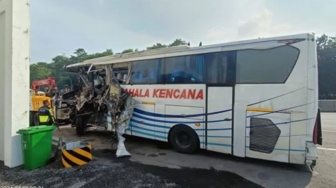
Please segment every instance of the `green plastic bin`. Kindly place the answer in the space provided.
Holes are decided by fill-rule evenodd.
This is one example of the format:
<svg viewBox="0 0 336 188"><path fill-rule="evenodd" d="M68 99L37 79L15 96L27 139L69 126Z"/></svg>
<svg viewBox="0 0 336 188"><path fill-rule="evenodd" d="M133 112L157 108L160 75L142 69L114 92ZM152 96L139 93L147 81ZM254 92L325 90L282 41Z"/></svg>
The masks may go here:
<svg viewBox="0 0 336 188"><path fill-rule="evenodd" d="M56 126L51 126L41 125L39 126L29 127L25 129L22 129L17 132L18 133L22 135L22 140L21 138L22 143L24 166L25 169L29 169L30 170L45 166L47 162L50 158L51 157L52 143L52 133L54 129L55 131Z"/></svg>

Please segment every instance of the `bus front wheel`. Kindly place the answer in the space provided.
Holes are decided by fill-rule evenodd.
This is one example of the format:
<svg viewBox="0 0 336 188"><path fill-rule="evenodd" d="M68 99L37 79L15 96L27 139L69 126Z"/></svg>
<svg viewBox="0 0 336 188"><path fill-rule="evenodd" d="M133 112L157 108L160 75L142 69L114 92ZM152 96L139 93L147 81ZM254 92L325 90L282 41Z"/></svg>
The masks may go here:
<svg viewBox="0 0 336 188"><path fill-rule="evenodd" d="M192 153L196 151L199 147L199 140L197 135L195 131L191 128L185 125L178 125L172 129L169 138L170 142L172 146L177 152L184 153Z"/></svg>

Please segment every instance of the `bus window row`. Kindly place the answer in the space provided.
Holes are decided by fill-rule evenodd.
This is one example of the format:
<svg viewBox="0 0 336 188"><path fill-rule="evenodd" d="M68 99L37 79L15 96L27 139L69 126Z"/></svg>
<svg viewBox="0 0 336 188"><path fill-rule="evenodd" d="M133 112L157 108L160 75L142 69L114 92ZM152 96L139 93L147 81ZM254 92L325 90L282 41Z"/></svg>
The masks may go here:
<svg viewBox="0 0 336 188"><path fill-rule="evenodd" d="M202 54L171 57L138 61L132 62L132 66L130 84L181 84L200 83L215 84L232 85L236 83L247 84L253 83L257 84L266 83L284 83L290 74L299 56L299 50L290 46L280 46L280 47L264 50L257 50L253 49L227 52L219 52Z"/></svg>

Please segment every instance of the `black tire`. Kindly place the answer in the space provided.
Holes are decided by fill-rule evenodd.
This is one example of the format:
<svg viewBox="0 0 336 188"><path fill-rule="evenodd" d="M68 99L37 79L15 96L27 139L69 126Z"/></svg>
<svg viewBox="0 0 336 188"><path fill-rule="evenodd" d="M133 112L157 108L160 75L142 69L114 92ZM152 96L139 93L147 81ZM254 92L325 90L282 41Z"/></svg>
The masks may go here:
<svg viewBox="0 0 336 188"><path fill-rule="evenodd" d="M199 139L195 131L191 128L185 125L178 125L172 129L169 137L171 145L177 152L191 154L189 153L194 153L199 147Z"/></svg>
<svg viewBox="0 0 336 188"><path fill-rule="evenodd" d="M84 135L85 129L85 124L84 126L83 118L81 116L77 116L75 121L76 127L76 131L77 135L81 136Z"/></svg>

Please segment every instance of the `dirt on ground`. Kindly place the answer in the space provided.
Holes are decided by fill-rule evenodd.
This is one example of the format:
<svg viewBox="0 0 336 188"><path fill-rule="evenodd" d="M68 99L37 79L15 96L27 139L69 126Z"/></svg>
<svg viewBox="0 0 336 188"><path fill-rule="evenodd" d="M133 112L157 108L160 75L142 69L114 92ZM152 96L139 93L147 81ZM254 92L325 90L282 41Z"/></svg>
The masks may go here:
<svg viewBox="0 0 336 188"><path fill-rule="evenodd" d="M93 150L94 159L84 166L69 168L64 168L61 163L61 157L59 156L56 161L42 168L31 170L26 170L21 167L10 169L0 163L0 187L11 186L33 186L61 188L68 187L140 187L203 187L261 187L256 184L249 181L235 174L222 171L189 168L175 169L146 165L130 161L129 158L115 158L115 150Z"/></svg>

